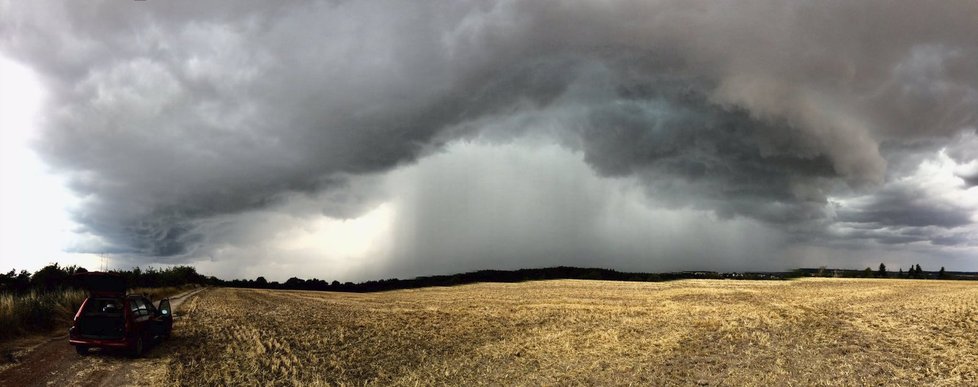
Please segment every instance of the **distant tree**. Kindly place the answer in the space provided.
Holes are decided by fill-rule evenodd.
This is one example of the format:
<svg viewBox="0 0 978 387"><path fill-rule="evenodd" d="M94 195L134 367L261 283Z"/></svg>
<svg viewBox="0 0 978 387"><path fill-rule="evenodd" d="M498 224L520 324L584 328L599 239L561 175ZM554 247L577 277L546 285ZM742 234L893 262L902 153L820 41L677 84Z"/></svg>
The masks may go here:
<svg viewBox="0 0 978 387"><path fill-rule="evenodd" d="M0 276L0 292L7 291L17 293L22 293L29 290L31 283L31 274L25 270L22 270L18 273L13 269L5 275Z"/></svg>
<svg viewBox="0 0 978 387"><path fill-rule="evenodd" d="M920 265L918 263L916 266L916 274L917 276L922 278L924 277L923 272Z"/></svg>
<svg viewBox="0 0 978 387"><path fill-rule="evenodd" d="M298 289L302 289L303 285L304 285L305 281L296 277L290 277L284 284L285 288L288 289L296 290Z"/></svg>
<svg viewBox="0 0 978 387"><path fill-rule="evenodd" d="M884 263L880 263L878 271L878 276L881 278L885 278L887 277L887 273L885 264Z"/></svg>
<svg viewBox="0 0 978 387"><path fill-rule="evenodd" d="M946 274L945 269L942 265L938 273L938 277L942 279L946 278Z"/></svg>
<svg viewBox="0 0 978 387"><path fill-rule="evenodd" d="M256 287L261 288L267 288L268 286L268 282L265 277L261 276L259 276L255 281L255 283Z"/></svg>
<svg viewBox="0 0 978 387"><path fill-rule="evenodd" d="M916 273L915 269L913 265L911 265L908 271L908 278L916 278Z"/></svg>
<svg viewBox="0 0 978 387"><path fill-rule="evenodd" d="M62 287L69 274L66 270L58 265L58 262L44 267L32 275L30 280L32 288L43 290L50 290Z"/></svg>
<svg viewBox="0 0 978 387"><path fill-rule="evenodd" d="M863 273L864 277L868 278L872 277L872 270L870 267L866 267L868 268L865 268Z"/></svg>
<svg viewBox="0 0 978 387"><path fill-rule="evenodd" d="M902 267L900 267L898 273L898 278L902 278L904 277L904 273L902 269Z"/></svg>

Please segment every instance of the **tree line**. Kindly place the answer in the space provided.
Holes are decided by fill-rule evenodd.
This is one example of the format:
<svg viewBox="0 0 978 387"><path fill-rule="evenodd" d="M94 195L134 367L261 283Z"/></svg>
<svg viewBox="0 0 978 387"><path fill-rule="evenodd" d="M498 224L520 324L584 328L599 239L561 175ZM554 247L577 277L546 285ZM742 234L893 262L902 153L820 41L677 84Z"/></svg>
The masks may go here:
<svg viewBox="0 0 978 387"><path fill-rule="evenodd" d="M897 272L895 278L902 278L921 279L928 278L946 279L950 278L943 265L937 273L923 271L920 265L916 264L911 266L905 275L901 266ZM884 278L888 278L895 277L888 273L885 263L880 263L880 264L876 273L877 277Z"/></svg>
<svg viewBox="0 0 978 387"><path fill-rule="evenodd" d="M538 280L571 279L647 282L656 282L686 279L731 279L754 280L780 280L804 277L877 278L940 279L978 279L977 273L949 273L942 266L938 272L925 272L918 263L905 273L900 269L899 273L887 272L885 264L881 264L879 270L828 269L824 267L816 269L798 269L788 272L730 272L692 271L661 273L622 272L608 269L568 267L564 266L533 269L503 270L485 270L447 275L422 276L411 279L399 279L395 278L365 281L360 283L331 281L314 278L305 280L294 276L282 283L275 281L268 281L264 276L253 279L238 279L227 281L212 278L211 284L218 286L265 289L304 290L354 292L372 292L440 286L451 286L483 282L511 283Z"/></svg>
<svg viewBox="0 0 978 387"><path fill-rule="evenodd" d="M370 292L438 286L450 286L483 282L500 282L507 283L537 280L571 279L653 282L687 279L722 279L777 280L809 276L820 277L868 278L949 279L978 279L973 273L953 273L945 271L944 266L935 272L924 271L919 264L911 266L906 272L901 268L895 273L889 271L882 262L876 271L868 267L863 270L817 268L813 269L799 269L789 272L756 272L728 273L708 271L692 271L665 273L622 272L608 269L568 267L564 266L545 268L510 270L485 270L447 275L422 276L411 279L401 279L393 278L355 283L293 277L283 282L269 281L265 278L225 280L200 274L191 266L176 266L164 268L149 267L145 269L135 267L129 270L110 270L126 278L129 288L175 287L190 284L243 288L361 292ZM88 272L85 268L76 266L63 266L53 263L33 273L23 270L0 274L0 292L21 293L62 289L71 286L67 280L72 274Z"/></svg>
<svg viewBox="0 0 978 387"><path fill-rule="evenodd" d="M608 269L571 267L562 266L547 268L508 270L485 270L447 275L422 276L411 279L399 279L395 278L367 281L358 283L320 280L316 278L306 280L295 277L290 278L283 283L267 281L264 277L259 277L254 280L246 279L238 279L227 281L219 281L214 285L245 288L330 291L353 292L371 292L439 286L451 286L483 282L513 283L536 280L570 279L651 282L657 282L684 279L729 279L778 280L800 276L800 273L790 272L741 273L724 273L708 271L692 271L665 273L647 273L621 272Z"/></svg>
<svg viewBox="0 0 978 387"><path fill-rule="evenodd" d="M823 266L817 269L797 269L806 276L821 277L856 278L892 278L915 279L975 279L974 273L958 273L946 271L943 266L937 271L925 271L919 264L911 265L906 272L901 266L897 272L889 271L885 263L880 263L876 270L868 267L862 270L840 269L830 269Z"/></svg>
<svg viewBox="0 0 978 387"><path fill-rule="evenodd" d="M5 274L0 274L0 292L22 294L34 291L46 292L74 287L73 282L68 280L73 274L89 272L84 267L74 266L60 266L57 262L44 267L33 273L23 270L17 271L12 269ZM176 266L164 268L149 267L144 270L137 266L129 270L114 270L108 271L123 277L130 288L143 287L143 288L174 287L190 284L206 285L215 283L211 279L200 274L191 266Z"/></svg>

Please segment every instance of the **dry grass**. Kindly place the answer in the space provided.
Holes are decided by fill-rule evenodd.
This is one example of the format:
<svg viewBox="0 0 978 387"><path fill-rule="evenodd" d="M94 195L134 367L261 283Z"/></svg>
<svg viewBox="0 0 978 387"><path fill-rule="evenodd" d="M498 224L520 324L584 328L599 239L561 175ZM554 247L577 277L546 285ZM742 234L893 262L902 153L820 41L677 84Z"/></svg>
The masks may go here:
<svg viewBox="0 0 978 387"><path fill-rule="evenodd" d="M14 294L0 293L0 342L29 333L43 333L64 325L69 322L88 294L83 291L70 289L43 292L35 291L25 294Z"/></svg>
<svg viewBox="0 0 978 387"><path fill-rule="evenodd" d="M34 291L24 294L18 294L0 293L0 342L35 333L48 333L54 330L67 329L73 317L82 303L88 295L86 291L73 289L46 291ZM148 295L151 300L156 300L198 287L197 285L186 285L179 287L144 288L131 289L130 293Z"/></svg>
<svg viewBox="0 0 978 387"><path fill-rule="evenodd" d="M229 289L215 289L188 303L170 344L160 348L160 381L188 385L427 385L431 384L554 385L578 384L689 385L978 385L978 284L968 282L877 280L808 279L788 282L761 282L692 280L663 283L633 283L565 280L509 284L485 284L365 294Z"/></svg>

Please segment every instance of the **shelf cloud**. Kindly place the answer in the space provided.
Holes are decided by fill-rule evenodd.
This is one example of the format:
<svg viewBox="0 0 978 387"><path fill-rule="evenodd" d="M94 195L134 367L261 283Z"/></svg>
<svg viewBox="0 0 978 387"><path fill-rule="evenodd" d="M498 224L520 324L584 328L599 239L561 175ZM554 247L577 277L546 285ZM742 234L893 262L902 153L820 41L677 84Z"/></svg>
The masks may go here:
<svg viewBox="0 0 978 387"><path fill-rule="evenodd" d="M978 239L976 185L978 104L978 8L974 1L743 1L544 1L515 1L115 2L0 2L0 52L34 69L48 91L36 150L82 200L72 216L90 238L76 250L112 254L135 263L201 262L235 275L251 275L234 265L316 265L323 273L343 271L351 278L412 275L483 268L569 264L641 270L785 268L809 262L799 251L852 251L827 265L865 265L865 251L905 248L900 260L975 256ZM387 204L392 209L369 257L350 259L272 247L261 236L322 220L353 221Z"/></svg>

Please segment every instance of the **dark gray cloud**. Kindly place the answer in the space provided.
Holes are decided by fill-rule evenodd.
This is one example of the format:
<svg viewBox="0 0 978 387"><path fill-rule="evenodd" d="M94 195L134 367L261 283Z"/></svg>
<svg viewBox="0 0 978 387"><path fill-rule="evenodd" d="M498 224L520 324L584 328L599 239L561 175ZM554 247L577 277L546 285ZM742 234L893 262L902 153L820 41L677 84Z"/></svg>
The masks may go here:
<svg viewBox="0 0 978 387"><path fill-rule="evenodd" d="M933 226L947 229L972 224L972 209L956 203L943 201L911 187L891 186L868 198L863 202L838 213L838 220L844 222L866 224L875 228L880 227L920 227Z"/></svg>
<svg viewBox="0 0 978 387"><path fill-rule="evenodd" d="M950 144L945 148L948 156L959 164L955 171L955 175L961 179L966 187L973 187L978 186L978 135L973 127L970 131L966 130L950 142Z"/></svg>
<svg viewBox="0 0 978 387"><path fill-rule="evenodd" d="M965 174L959 175L968 187L971 187L978 186L978 173L969 173Z"/></svg>
<svg viewBox="0 0 978 387"><path fill-rule="evenodd" d="M974 152L954 147L954 141L978 126L978 9L974 1L816 2L751 1L734 3L680 0L591 2L542 1L350 2L192 2L0 3L0 51L34 67L49 90L43 135L36 147L46 160L70 179L71 188L85 198L74 216L84 229L102 241L78 249L190 260L219 245L212 220L272 208L288 208L298 194L318 198L313 213L353 218L385 200L381 189L350 186L362 176L373 176L409 166L464 138L503 144L541 135L577 153L602 177L637 179L651 201L669 208L713 212L723 219L748 218L803 234L837 221L881 228L902 226L960 228L971 225L974 207L932 202L888 185L942 149L961 166L976 159ZM833 214L832 197L851 197L870 196ZM454 225L425 223L428 244ZM559 233L538 243L556 248L574 233ZM413 211L440 212L419 198ZM958 173L972 187L976 175ZM576 222L597 214L577 213ZM452 247L463 256L467 244Z"/></svg>
<svg viewBox="0 0 978 387"><path fill-rule="evenodd" d="M870 195L863 195L847 199L835 209L833 219L835 225L846 239L867 239L886 244L925 243L943 246L972 246L975 233L975 215L978 209L978 202L966 187L961 186L959 178L953 171L954 160L942 150L937 157L920 161L917 169L887 183Z"/></svg>
<svg viewBox="0 0 978 387"><path fill-rule="evenodd" d="M607 175L639 175L647 182L650 195L674 201L674 205L688 205L715 210L723 216L747 216L777 223L792 223L820 215L811 212L825 204L829 180L842 177L826 155L811 154L804 149L791 149L798 145L788 142L777 145L778 153L769 155L762 149L770 139L761 139L758 134L781 129L790 130L790 123L754 119L743 109L718 107L710 103L703 92L688 82L661 82L644 84L632 80L604 104L596 104L588 114L581 133L586 160L598 171Z"/></svg>

